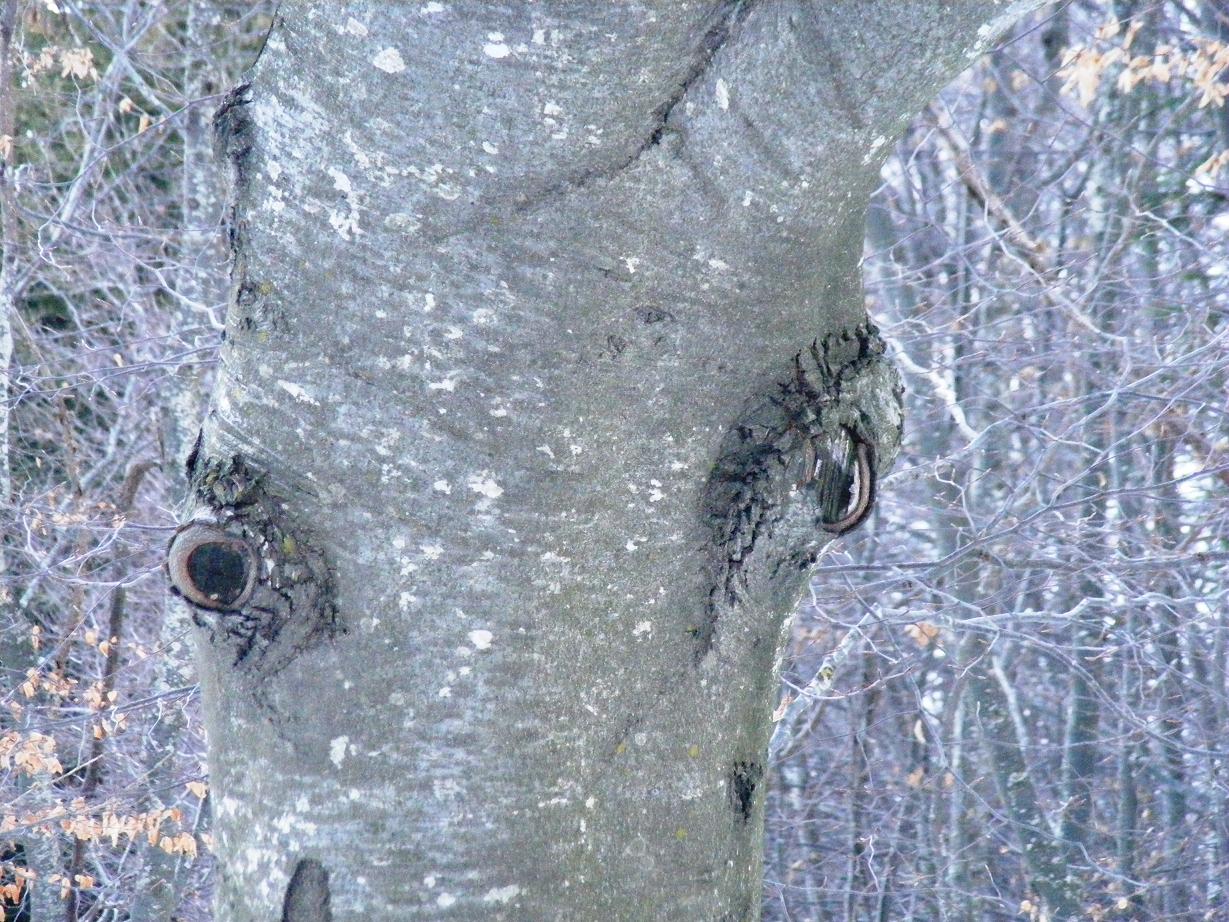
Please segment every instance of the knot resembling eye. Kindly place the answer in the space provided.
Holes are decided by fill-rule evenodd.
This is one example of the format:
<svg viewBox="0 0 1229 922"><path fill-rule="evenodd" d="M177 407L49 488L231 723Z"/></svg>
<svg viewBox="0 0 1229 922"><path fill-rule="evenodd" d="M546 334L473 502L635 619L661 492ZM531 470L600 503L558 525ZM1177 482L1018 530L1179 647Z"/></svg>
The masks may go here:
<svg viewBox="0 0 1229 922"><path fill-rule="evenodd" d="M193 521L182 527L172 540L168 553L167 569L173 586L189 601L202 607L220 611L233 611L242 608L250 596L256 577L256 558L247 542L213 525Z"/></svg>

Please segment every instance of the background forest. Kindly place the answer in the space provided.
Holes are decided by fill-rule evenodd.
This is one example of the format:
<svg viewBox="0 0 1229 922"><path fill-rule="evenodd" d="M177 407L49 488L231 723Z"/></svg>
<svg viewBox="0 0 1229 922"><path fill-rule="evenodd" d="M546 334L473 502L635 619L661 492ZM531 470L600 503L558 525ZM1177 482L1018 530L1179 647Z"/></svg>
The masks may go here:
<svg viewBox="0 0 1229 922"><path fill-rule="evenodd" d="M1223 3L1075 0L1046 7L920 114L889 160L868 217L865 268L869 311L889 340L908 386L905 450L885 484L873 524L828 551L793 630L772 769L764 914L769 921L1038 919L1037 895L1094 919L1229 920L1229 121L1229 10ZM181 0L0 0L0 403L0 905L11 919L206 921L211 882L208 784L184 611L169 598L160 568L182 485L181 463L203 415L226 313L225 183L211 151L210 114L258 53L272 5Z"/></svg>

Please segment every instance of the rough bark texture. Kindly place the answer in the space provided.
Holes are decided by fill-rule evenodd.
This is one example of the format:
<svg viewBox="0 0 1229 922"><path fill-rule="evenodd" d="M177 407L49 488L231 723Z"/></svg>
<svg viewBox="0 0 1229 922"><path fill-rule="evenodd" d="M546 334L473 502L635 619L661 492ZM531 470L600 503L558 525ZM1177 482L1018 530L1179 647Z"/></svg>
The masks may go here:
<svg viewBox="0 0 1229 922"><path fill-rule="evenodd" d="M264 580L286 563L271 527L322 566L328 602L268 657L239 657L226 617L212 612L200 639L219 858L218 920L751 920L759 917L763 773L781 637L818 547L866 516L876 473L890 466L900 437L899 385L863 308L859 263L866 200L893 138L918 108L1032 2L431 3L384 5L286 0L253 75L218 114L219 148L234 164L234 285L221 378L196 462L199 515L272 550ZM202 474L240 467L259 484L262 525L244 521L253 504L202 488ZM265 637L261 612L243 610L244 636Z"/></svg>

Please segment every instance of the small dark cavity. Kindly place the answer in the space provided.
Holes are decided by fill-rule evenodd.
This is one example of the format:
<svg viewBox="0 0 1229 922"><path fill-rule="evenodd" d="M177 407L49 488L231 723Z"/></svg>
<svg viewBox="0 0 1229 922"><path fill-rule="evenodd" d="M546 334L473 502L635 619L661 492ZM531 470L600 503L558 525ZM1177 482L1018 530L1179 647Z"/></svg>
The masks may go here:
<svg viewBox="0 0 1229 922"><path fill-rule="evenodd" d="M729 776L731 802L744 823L749 822L754 808L754 799L760 781L763 775L763 767L758 763L750 761L739 761L734 764Z"/></svg>
<svg viewBox="0 0 1229 922"><path fill-rule="evenodd" d="M320 862L314 859L301 859L296 866L286 891L281 922L332 922L328 873Z"/></svg>
<svg viewBox="0 0 1229 922"><path fill-rule="evenodd" d="M676 319L674 314L669 311L652 306L643 306L636 308L636 315L644 324L653 324L663 322L672 322Z"/></svg>
<svg viewBox="0 0 1229 922"><path fill-rule="evenodd" d="M248 582L249 558L236 544L227 542L206 542L193 549L188 556L186 563L187 575L200 594L216 603L218 607L225 608L235 604L243 594Z"/></svg>

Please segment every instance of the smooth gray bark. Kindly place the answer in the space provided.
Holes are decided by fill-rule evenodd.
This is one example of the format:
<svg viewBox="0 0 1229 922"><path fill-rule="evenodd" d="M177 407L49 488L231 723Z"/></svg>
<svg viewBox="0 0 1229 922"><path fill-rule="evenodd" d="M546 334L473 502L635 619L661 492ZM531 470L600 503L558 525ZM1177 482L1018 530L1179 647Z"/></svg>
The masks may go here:
<svg viewBox="0 0 1229 922"><path fill-rule="evenodd" d="M866 322L859 267L866 201L893 139L924 102L1035 2L436 3L376 4L287 0L251 80L218 117L222 146L236 173L235 288L219 385L193 470L195 518L215 520L253 546L260 577L241 613L198 611L219 861L218 922L280 919L750 920L759 917L763 770L781 639L813 555L842 516L849 488L868 500L866 463L885 470L897 450L900 418L896 380ZM247 567L242 553L215 548L222 569Z"/></svg>

